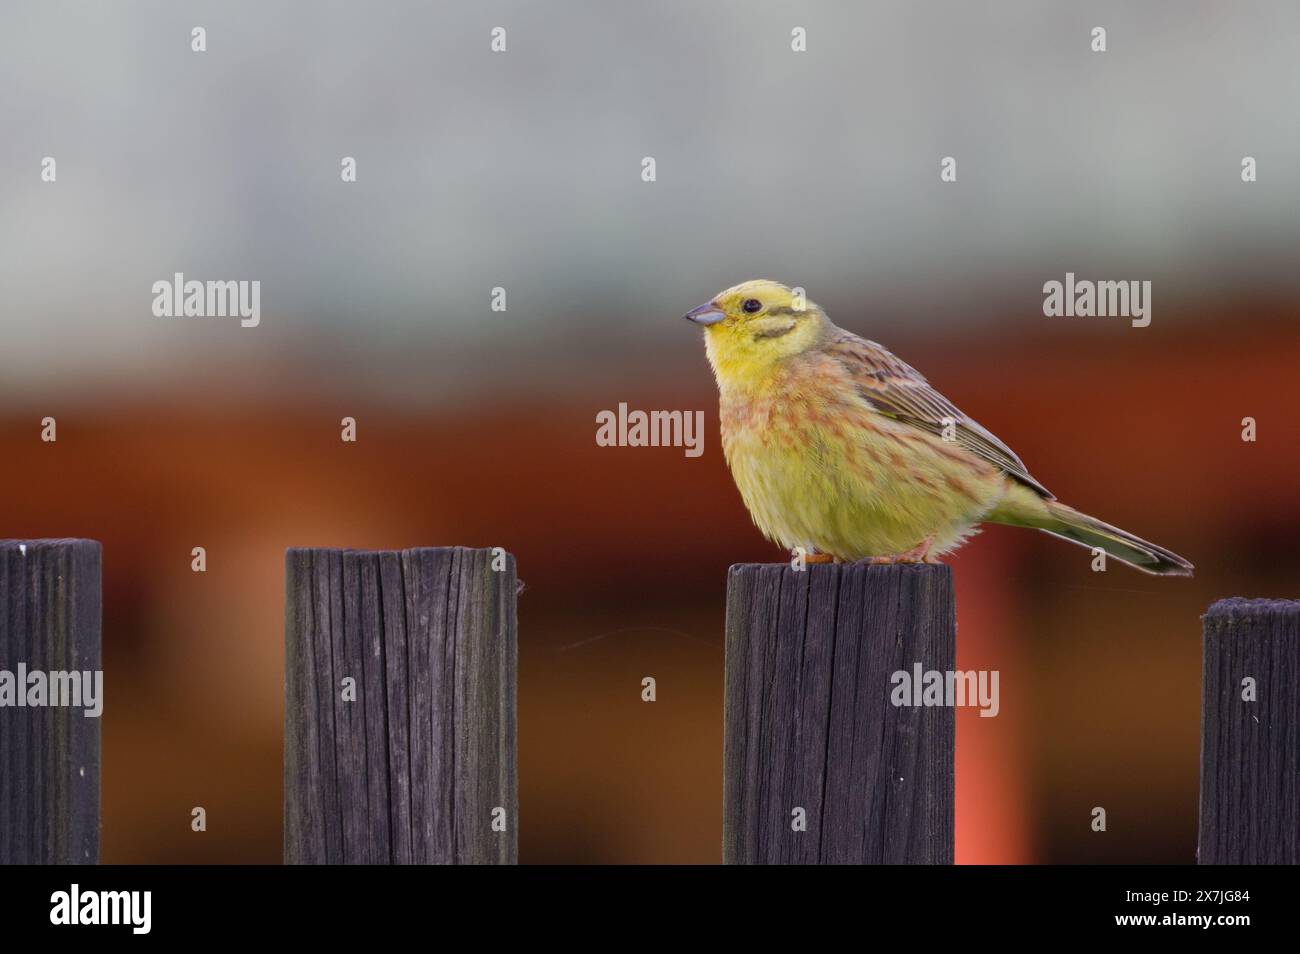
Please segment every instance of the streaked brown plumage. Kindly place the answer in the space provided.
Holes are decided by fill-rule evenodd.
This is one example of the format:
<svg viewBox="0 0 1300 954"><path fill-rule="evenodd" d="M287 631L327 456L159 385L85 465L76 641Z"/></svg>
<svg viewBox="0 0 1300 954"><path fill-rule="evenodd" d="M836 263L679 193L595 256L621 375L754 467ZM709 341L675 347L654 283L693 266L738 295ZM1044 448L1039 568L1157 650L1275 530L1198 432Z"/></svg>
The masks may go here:
<svg viewBox="0 0 1300 954"><path fill-rule="evenodd" d="M747 508L762 531L781 545L846 560L927 561L957 546L983 521L1035 528L1106 553L1147 572L1188 576L1192 565L1174 553L1059 503L1005 444L938 393L920 373L881 346L835 326L813 302L800 302L788 287L769 281L752 281L727 290L686 316L706 327L706 348L718 382L724 453Z"/></svg>

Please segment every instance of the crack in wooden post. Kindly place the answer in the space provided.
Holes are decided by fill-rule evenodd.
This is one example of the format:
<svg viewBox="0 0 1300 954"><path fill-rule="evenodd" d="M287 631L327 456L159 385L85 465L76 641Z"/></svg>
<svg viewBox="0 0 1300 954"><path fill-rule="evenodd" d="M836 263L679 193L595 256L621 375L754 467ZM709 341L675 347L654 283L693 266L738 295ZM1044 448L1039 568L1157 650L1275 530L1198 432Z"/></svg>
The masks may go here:
<svg viewBox="0 0 1300 954"><path fill-rule="evenodd" d="M1215 602L1204 616L1201 774L1198 864L1300 864L1300 601L1232 598Z"/></svg>
<svg viewBox="0 0 1300 954"><path fill-rule="evenodd" d="M516 696L516 571L513 556L491 550L456 547L384 551L290 549L286 559L286 661L284 850L286 863L439 863L462 864L515 863L517 857ZM350 696L343 680L352 679Z"/></svg>
<svg viewBox="0 0 1300 954"><path fill-rule="evenodd" d="M724 863L852 863L950 864L953 860L955 710L950 706L896 706L891 703L894 673L921 668L947 673L955 668L955 609L949 568L935 565L811 565L799 572L786 565L745 564L730 568L727 600L724 759ZM794 813L801 808L806 829L795 830Z"/></svg>
<svg viewBox="0 0 1300 954"><path fill-rule="evenodd" d="M6 705L0 709L0 864L97 864L100 850L100 787L101 723L98 715L88 717L85 704L53 704L57 673L60 699L68 703L62 692L71 688L69 678L79 679L80 703L86 703L86 673L102 690L101 619L101 547L97 541L74 539L0 540L0 670L15 675L14 691L26 695L30 686L18 683L16 673L41 673L48 687L44 705ZM102 697L94 705L102 711Z"/></svg>

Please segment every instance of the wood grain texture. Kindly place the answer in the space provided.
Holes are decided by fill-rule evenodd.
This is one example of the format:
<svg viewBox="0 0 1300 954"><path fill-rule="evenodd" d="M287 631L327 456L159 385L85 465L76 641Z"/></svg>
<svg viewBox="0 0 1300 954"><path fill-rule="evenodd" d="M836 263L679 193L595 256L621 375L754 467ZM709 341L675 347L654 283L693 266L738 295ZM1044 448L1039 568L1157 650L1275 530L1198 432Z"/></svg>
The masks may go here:
<svg viewBox="0 0 1300 954"><path fill-rule="evenodd" d="M896 707L891 703L892 675L920 663L925 670L951 671L955 664L955 609L949 568L924 565L812 565L800 572L786 565L746 564L730 568L727 603L724 765L724 863L889 863L952 864L955 712L951 707ZM807 830L792 830L794 808L804 808Z"/></svg>
<svg viewBox="0 0 1300 954"><path fill-rule="evenodd" d="M286 561L285 859L287 863L510 864L517 860L516 699L516 567L507 553L503 570L493 570L491 549L423 548L401 551L290 549ZM493 831L493 809L504 808L506 831ZM355 701L344 701L343 679L355 679Z"/></svg>
<svg viewBox="0 0 1300 954"><path fill-rule="evenodd" d="M0 864L96 864L100 856L100 718L87 716L84 706L0 707ZM53 539L49 540L0 540L0 669L16 675L21 663L29 673L95 673L101 670L101 544L91 540Z"/></svg>
<svg viewBox="0 0 1300 954"><path fill-rule="evenodd" d="M1214 603L1204 617L1204 654L1202 716L1201 783L1198 860L1199 864L1295 864L1300 862L1300 601L1232 598ZM1244 679L1254 679L1255 701L1243 699Z"/></svg>

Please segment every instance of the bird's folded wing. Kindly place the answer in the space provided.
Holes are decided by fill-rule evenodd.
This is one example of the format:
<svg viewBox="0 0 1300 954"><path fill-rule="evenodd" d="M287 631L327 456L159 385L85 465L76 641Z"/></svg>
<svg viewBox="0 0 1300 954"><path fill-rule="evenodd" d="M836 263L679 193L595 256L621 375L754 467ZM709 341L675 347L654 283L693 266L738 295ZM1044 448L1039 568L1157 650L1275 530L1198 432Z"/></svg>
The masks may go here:
<svg viewBox="0 0 1300 954"><path fill-rule="evenodd" d="M1055 498L1031 476L1015 453L993 434L965 415L930 385L921 374L878 344L843 331L830 344L829 351L849 372L861 396L879 413L941 437L948 419L954 423L955 442L1049 499Z"/></svg>

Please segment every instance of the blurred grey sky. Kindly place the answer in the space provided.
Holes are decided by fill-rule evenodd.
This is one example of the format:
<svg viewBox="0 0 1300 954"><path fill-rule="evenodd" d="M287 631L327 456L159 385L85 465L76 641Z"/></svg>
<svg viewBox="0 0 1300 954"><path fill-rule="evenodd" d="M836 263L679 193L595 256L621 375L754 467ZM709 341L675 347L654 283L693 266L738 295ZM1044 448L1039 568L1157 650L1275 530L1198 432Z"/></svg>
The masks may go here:
<svg viewBox="0 0 1300 954"><path fill-rule="evenodd" d="M274 387L284 366L324 375L359 394L432 398L449 385L493 392L512 368L533 386L565 387L575 376L695 352L699 342L675 318L725 285L760 275L802 285L840 321L886 342L903 327L987 322L992 332L1041 322L1041 283L1073 269L1083 277L1153 279L1157 326L1178 321L1177 302L1244 289L1300 295L1300 123L1300 7L1294 1L1249 3L596 3L61 2L5 0L0 26L0 397L141 391L212 373L240 387ZM189 278L261 280L263 325L154 318L150 285L178 270ZM1240 182L1241 156L1257 157L1260 182ZM939 159L957 157L958 183L939 182ZM341 183L338 162L356 156L360 182ZM491 27L507 27L508 53L489 52ZM1090 27L1107 28L1109 52L1089 51ZM508 288L507 313L489 311L492 286ZM191 27L207 28L208 52L190 52ZM57 158L58 183L40 182L40 160ZM658 182L641 182L641 157L656 157ZM807 28L808 52L790 51L792 27Z"/></svg>

